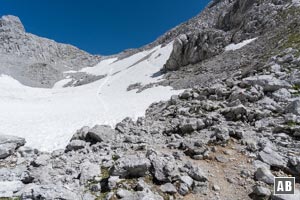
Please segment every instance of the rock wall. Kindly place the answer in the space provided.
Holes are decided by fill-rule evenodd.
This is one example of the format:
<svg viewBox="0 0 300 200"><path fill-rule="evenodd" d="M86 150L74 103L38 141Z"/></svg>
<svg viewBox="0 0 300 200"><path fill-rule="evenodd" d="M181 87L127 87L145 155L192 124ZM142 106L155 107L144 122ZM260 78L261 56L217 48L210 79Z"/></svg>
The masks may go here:
<svg viewBox="0 0 300 200"><path fill-rule="evenodd" d="M274 16L277 14L278 10L282 10L282 5L287 4L287 2L274 1L268 0L261 1L243 0L237 0L233 1L215 1L205 10L213 12L213 16L205 12L197 19L206 19L209 15L212 19L208 19L206 25L199 25L195 22L193 22L195 29L190 32L186 31L187 36L179 36L174 43L174 49L170 57L165 66L165 71L169 71L176 70L183 66L190 64L194 64L210 58L221 53L226 45L230 43L238 43L246 39L257 37L271 30L272 27L276 26L276 21ZM181 29L185 30L185 24L183 24Z"/></svg>

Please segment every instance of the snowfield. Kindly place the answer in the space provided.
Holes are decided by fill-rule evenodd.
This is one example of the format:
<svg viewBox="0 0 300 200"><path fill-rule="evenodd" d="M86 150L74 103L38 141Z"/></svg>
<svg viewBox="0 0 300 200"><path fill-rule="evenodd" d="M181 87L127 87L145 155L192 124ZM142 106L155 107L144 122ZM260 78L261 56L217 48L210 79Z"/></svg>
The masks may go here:
<svg viewBox="0 0 300 200"><path fill-rule="evenodd" d="M78 87L71 87L63 88L62 86L70 81L69 79L61 80L51 89L37 88L33 88L22 85L11 77L4 75L0 75L0 133L18 136L25 138L27 142L27 145L44 151L51 151L57 149L64 148L76 130L86 125L91 126L98 124L107 124L113 126L126 117L136 118L143 115L148 106L155 101L166 100L172 95L180 93L182 91L176 91L169 87L164 87L160 86L147 89L140 93L136 93L137 90L127 91L128 86L135 83L140 82L142 85L159 81L162 77L157 73L169 57L172 50L172 42L164 47L158 46L148 51L144 51L122 60L115 58L104 60L94 67L90 68L85 68L81 70L90 74L97 75L107 75L102 79L92 83Z"/></svg>

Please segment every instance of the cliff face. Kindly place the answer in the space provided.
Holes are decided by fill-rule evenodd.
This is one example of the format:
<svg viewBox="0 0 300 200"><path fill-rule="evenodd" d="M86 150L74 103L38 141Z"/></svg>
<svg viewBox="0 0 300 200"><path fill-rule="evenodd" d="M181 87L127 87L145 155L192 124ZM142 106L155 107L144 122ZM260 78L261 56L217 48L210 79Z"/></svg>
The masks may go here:
<svg viewBox="0 0 300 200"><path fill-rule="evenodd" d="M12 16L3 16L0 20L0 73L8 74L22 83L26 85L38 87L51 87L54 83L63 78L62 71L73 70L78 70L85 67L89 67L93 66L99 62L100 57L91 55L73 46L65 44L61 44L49 39L39 37L25 32L25 29L18 17Z"/></svg>

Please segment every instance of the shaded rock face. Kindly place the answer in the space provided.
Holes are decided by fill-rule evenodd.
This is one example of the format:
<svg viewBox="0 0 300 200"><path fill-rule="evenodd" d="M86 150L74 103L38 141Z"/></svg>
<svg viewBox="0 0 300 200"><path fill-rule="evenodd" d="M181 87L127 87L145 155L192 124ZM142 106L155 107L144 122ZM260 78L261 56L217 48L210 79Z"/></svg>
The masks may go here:
<svg viewBox="0 0 300 200"><path fill-rule="evenodd" d="M216 27L222 30L232 32L233 35L231 39L235 42L240 42L240 41L250 37L254 37L264 32L276 24L274 16L276 7L278 3L274 1L268 0L263 1L253 0L236 0L229 10L225 11L221 14L217 23L216 22Z"/></svg>
<svg viewBox="0 0 300 200"><path fill-rule="evenodd" d="M25 29L19 18L14 16L8 15L0 18L0 73L6 74L11 76L19 81L23 84L35 87L50 87L63 77L62 72L69 70L78 70L85 67L92 67L100 61L100 57L91 55L71 45L61 44L49 39L39 37L25 32ZM38 76L33 78L33 74Z"/></svg>
<svg viewBox="0 0 300 200"><path fill-rule="evenodd" d="M215 30L211 29L213 30L203 31L198 33L186 35L184 34L182 35L174 41L173 50L171 55L169 59L165 65L165 70L168 71L177 70L179 67L197 63L201 61L209 58L220 53L228 42L225 37L224 31Z"/></svg>
<svg viewBox="0 0 300 200"><path fill-rule="evenodd" d="M257 1L258 0L239 0L235 2L230 10L223 16L221 16L217 24L217 27L224 30L224 31L228 31L239 27L243 21L245 14Z"/></svg>
<svg viewBox="0 0 300 200"><path fill-rule="evenodd" d="M103 125L97 125L92 128L86 127L84 127L82 128L75 133L72 138L71 141L78 140L80 140L94 144L98 142L102 142L102 141L106 142L114 139L115 135L115 130L110 127L111 126Z"/></svg>

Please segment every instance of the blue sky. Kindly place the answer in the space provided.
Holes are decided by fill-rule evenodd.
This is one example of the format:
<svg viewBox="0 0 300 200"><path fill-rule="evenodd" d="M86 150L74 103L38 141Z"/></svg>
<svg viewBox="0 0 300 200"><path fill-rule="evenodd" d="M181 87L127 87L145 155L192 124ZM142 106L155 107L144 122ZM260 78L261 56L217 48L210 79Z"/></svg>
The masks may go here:
<svg viewBox="0 0 300 200"><path fill-rule="evenodd" d="M20 17L27 31L37 35L53 39L59 42L68 43L94 54L110 55L129 48L136 48L151 42L168 30L198 14L208 3L211 0L105 0L9 0L0 0L0 15L12 14Z"/></svg>

